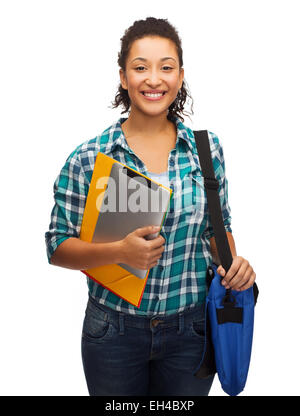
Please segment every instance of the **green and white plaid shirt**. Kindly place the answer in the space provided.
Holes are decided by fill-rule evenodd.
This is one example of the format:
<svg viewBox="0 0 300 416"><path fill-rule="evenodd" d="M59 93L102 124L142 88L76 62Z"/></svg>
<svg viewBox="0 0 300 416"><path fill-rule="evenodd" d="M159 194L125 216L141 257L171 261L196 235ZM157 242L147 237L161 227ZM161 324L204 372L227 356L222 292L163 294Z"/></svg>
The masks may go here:
<svg viewBox="0 0 300 416"><path fill-rule="evenodd" d="M135 307L87 277L89 294L100 303L118 311L131 314L151 316L159 314L172 314L203 303L206 295L205 281L207 268L212 262L209 239L213 234L208 214L208 208L202 173L199 162L193 131L182 123L178 117L173 120L177 128L177 139L175 148L169 153L168 164L169 185L173 192L168 211L160 234L165 238L165 249L157 265L150 270L141 303L139 308ZM54 184L54 198L55 202L51 215L51 223L45 235L49 263L52 255L59 244L69 237L79 237L83 213L96 158L98 152L102 152L122 163L148 176L147 167L128 146L121 125L127 118L120 118L117 122L105 130L101 135L78 146L69 156ZM217 136L209 131L209 137L215 174L219 184L219 192L224 222L226 230L231 232L230 208L228 202L228 188L222 147Z"/></svg>

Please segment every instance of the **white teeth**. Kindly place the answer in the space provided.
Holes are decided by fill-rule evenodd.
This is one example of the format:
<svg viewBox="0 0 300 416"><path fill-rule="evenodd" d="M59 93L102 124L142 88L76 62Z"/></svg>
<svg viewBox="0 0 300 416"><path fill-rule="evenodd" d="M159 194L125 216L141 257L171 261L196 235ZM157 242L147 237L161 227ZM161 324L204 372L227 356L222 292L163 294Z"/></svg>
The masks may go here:
<svg viewBox="0 0 300 416"><path fill-rule="evenodd" d="M163 95L163 93L158 93L152 94L154 93L148 93L144 92L144 95L148 97L159 97Z"/></svg>

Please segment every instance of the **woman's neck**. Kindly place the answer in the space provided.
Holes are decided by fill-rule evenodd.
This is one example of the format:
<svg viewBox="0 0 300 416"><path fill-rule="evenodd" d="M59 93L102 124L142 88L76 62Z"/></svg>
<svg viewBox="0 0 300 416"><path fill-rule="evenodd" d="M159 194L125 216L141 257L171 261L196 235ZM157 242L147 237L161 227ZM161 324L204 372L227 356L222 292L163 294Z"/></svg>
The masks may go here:
<svg viewBox="0 0 300 416"><path fill-rule="evenodd" d="M141 136L141 135L145 137L150 136L158 136L166 133L174 129L173 123L169 120L167 118L166 114L162 114L157 116L149 116L142 113L131 110L130 114L127 120L122 124L122 128L127 132L127 136Z"/></svg>

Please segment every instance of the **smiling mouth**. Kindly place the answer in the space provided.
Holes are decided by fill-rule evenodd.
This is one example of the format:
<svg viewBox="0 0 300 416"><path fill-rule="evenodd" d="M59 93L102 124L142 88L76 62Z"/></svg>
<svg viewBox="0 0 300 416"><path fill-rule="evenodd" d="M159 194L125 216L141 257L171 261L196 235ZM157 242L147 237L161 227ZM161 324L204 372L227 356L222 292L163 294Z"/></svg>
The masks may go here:
<svg viewBox="0 0 300 416"><path fill-rule="evenodd" d="M143 91L141 92L145 97L156 98L160 97L166 94L166 91L159 93L148 93Z"/></svg>

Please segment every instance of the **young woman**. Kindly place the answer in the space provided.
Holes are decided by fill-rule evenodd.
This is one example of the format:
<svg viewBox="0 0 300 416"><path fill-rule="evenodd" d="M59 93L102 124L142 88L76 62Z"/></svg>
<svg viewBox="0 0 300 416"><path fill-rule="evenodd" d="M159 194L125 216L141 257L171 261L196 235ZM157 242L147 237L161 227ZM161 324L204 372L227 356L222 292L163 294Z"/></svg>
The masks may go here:
<svg viewBox="0 0 300 416"><path fill-rule="evenodd" d="M107 264L124 263L133 267L150 270L140 307L135 307L95 282L88 278L89 297L82 333L82 356L85 374L90 395L208 395L214 376L203 379L196 378L193 373L200 361L204 346L204 304L206 293L205 280L207 268L213 261L219 265L218 272L225 277L225 287L243 291L253 285L255 278L254 270L246 259L237 255L230 225L231 221L223 152L219 139L214 133L209 132L211 150L218 181L223 217L234 261L226 276L218 257L212 229L209 222L207 204L193 132L183 124L183 109L188 93L184 79L181 41L175 28L165 19L148 18L134 23L124 34L119 55L120 85L113 106L123 105L124 112L129 112L129 118L121 118L97 137L82 144L71 153L55 183L54 190L55 204L52 211L50 227L46 234L47 251L50 264L78 270L83 270ZM87 243L79 239L82 217L96 156L100 151L173 189L173 196L160 235L153 240L147 240L143 237L154 232L151 225L134 230L122 240L110 243Z"/></svg>

